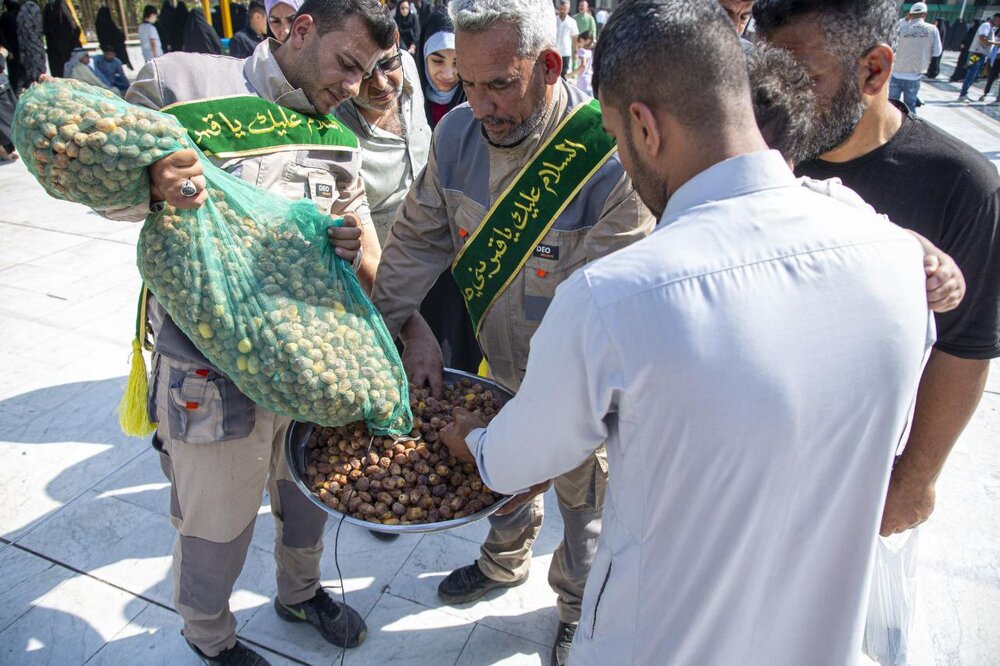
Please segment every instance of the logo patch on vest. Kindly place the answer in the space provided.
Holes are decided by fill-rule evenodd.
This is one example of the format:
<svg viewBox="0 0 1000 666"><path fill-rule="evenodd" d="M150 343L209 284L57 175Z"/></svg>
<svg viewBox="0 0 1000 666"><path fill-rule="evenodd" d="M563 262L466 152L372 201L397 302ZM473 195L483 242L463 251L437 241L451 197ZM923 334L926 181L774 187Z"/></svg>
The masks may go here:
<svg viewBox="0 0 1000 666"><path fill-rule="evenodd" d="M535 249L532 256L537 258L551 260L559 260L559 246L540 244L535 247Z"/></svg>
<svg viewBox="0 0 1000 666"><path fill-rule="evenodd" d="M315 188L315 198L333 198L333 188L331 184L327 183L316 183Z"/></svg>

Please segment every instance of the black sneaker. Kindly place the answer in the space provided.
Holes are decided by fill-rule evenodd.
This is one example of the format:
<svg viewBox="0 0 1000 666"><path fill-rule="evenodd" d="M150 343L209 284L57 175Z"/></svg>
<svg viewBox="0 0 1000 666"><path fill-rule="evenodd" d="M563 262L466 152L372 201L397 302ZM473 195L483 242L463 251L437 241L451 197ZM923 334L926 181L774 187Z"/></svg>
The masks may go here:
<svg viewBox="0 0 1000 666"><path fill-rule="evenodd" d="M374 530L368 530L370 534L380 541L389 542L397 540L399 538L399 534L382 532Z"/></svg>
<svg viewBox="0 0 1000 666"><path fill-rule="evenodd" d="M290 622L304 622L313 625L327 641L337 646L349 648L357 647L364 641L367 631L365 623L360 614L349 606L334 600L324 589L320 589L313 598L298 604L286 605L276 598L274 604L275 609L279 617Z"/></svg>
<svg viewBox="0 0 1000 666"><path fill-rule="evenodd" d="M556 639L552 652L551 659L552 666L563 666L567 663L573 639L577 628L577 624L569 624L560 622L558 627Z"/></svg>
<svg viewBox="0 0 1000 666"><path fill-rule="evenodd" d="M438 591L439 597L448 604L459 604L471 602L480 598L490 591L497 588L508 588L518 586L527 580L527 575L518 580L510 582L504 582L496 581L483 574L476 562L471 565L457 569L450 574L439 584Z"/></svg>
<svg viewBox="0 0 1000 666"><path fill-rule="evenodd" d="M260 655L238 641L232 647L221 652L213 657L209 657L193 644L185 639L189 647L197 654L204 664L215 666L269 666L269 662Z"/></svg>

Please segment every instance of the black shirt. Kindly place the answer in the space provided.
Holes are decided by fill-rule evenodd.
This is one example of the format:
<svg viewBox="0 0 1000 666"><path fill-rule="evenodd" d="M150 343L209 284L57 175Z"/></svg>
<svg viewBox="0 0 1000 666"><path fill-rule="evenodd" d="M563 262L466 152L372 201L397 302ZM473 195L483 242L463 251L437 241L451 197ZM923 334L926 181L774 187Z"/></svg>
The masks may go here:
<svg viewBox="0 0 1000 666"><path fill-rule="evenodd" d="M965 359L988 359L1000 356L1000 241L998 234L1000 210L1000 177L992 163L973 148L921 119L911 117L905 113L902 126L888 143L861 157L845 163L832 163L817 159L798 165L797 175L819 179L838 178L877 210L902 227L916 231L952 257L963 272L967 285L967 293L961 305L951 312L936 315L938 341L935 347L941 351Z"/></svg>

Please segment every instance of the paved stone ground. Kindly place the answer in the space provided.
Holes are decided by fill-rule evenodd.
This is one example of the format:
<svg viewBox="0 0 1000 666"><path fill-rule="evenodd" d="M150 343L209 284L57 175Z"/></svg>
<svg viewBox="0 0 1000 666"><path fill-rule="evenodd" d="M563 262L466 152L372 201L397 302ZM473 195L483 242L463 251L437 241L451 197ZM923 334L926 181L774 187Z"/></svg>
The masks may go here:
<svg viewBox="0 0 1000 666"><path fill-rule="evenodd" d="M109 222L80 207L47 198L19 163L0 168L0 664L196 664L179 636L180 620L170 607L170 551L173 534L167 522L168 488L146 443L120 435L114 413L124 383L139 283L134 264L138 226ZM436 599L435 586L452 568L472 562L486 526L383 544L361 530L345 524L339 538L339 558L349 601L365 615L371 632L364 646L347 654L346 662L360 664L546 664L557 620L545 574L562 527L555 512L539 539L532 576L526 585L471 606L446 608ZM911 664L987 664L1000 662L1000 548L995 531L1000 520L1000 377L997 366L975 418L953 453L940 482L937 513L922 529L919 602ZM333 664L341 655L308 630L279 622L270 606L275 587L270 549L274 533L265 498L245 569L232 600L241 638L262 649L273 663ZM935 83L924 86L922 114L1000 163L1000 107L955 105L955 85ZM323 582L338 588L333 553L335 526L329 525Z"/></svg>

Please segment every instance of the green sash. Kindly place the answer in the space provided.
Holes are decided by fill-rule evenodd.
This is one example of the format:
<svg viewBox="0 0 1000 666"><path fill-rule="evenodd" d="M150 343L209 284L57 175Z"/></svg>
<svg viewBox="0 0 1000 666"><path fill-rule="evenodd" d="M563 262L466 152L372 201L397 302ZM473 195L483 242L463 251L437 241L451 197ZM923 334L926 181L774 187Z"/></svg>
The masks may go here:
<svg viewBox="0 0 1000 666"><path fill-rule="evenodd" d="M299 113L256 96L238 95L181 102L164 107L163 111L176 117L192 139L205 154L219 158L241 157L266 154L288 150L322 150L357 151L359 146L358 138L331 115L315 116Z"/></svg>
<svg viewBox="0 0 1000 666"><path fill-rule="evenodd" d="M537 246L578 192L616 150L615 141L603 131L602 119L598 100L577 107L563 120L547 143L539 149L493 206L479 227L468 239L452 266L453 275L462 293L475 330L478 334L482 320L498 298L520 271Z"/></svg>

